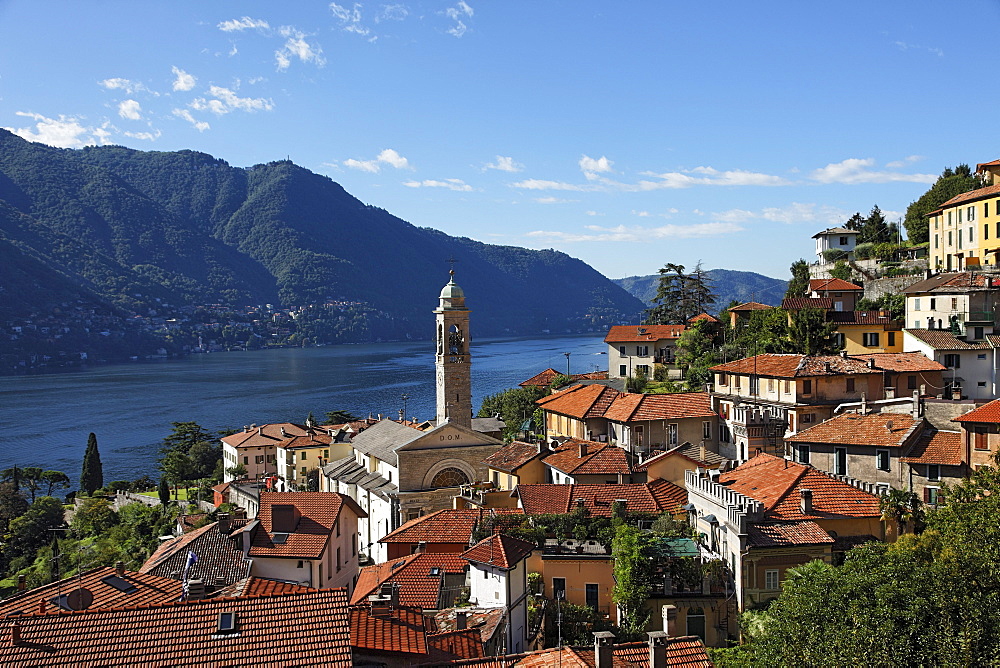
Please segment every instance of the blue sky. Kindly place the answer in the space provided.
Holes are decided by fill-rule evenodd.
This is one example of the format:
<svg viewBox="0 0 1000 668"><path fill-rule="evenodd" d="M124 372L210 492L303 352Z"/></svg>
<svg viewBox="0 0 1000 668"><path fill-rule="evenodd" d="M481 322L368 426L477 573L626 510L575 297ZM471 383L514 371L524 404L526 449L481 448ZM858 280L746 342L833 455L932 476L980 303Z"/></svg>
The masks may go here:
<svg viewBox="0 0 1000 668"><path fill-rule="evenodd" d="M288 158L341 184L351 193L412 223L487 242L563 250L611 277L653 273L667 262L754 271L785 279L791 261L813 254L812 234L878 204L894 221L945 167L1000 158L988 141L991 113L1000 100L1000 87L988 75L1000 22L1000 4L993 2L720 3L460 0L443 2L278 2L0 0L0 124L26 138L66 148L105 142L147 150L198 149L240 167Z"/></svg>

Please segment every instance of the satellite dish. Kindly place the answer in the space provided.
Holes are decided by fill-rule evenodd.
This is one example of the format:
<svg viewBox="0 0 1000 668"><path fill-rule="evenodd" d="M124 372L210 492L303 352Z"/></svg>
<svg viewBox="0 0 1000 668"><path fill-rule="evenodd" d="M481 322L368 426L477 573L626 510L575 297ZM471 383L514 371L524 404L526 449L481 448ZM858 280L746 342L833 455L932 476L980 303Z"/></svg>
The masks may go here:
<svg viewBox="0 0 1000 668"><path fill-rule="evenodd" d="M93 602L94 598L93 594L89 589L81 587L72 591L67 595L66 602L68 607L72 610L78 611L87 609Z"/></svg>

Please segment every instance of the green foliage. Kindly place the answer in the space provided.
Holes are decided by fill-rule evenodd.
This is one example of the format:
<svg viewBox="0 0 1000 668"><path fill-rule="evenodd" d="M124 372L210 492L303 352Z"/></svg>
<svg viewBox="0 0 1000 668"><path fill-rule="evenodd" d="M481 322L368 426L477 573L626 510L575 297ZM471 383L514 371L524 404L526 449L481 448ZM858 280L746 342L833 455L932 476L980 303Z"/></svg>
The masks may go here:
<svg viewBox="0 0 1000 668"><path fill-rule="evenodd" d="M836 324L826 320L826 312L821 309L806 308L792 313L792 323L788 329L788 335L791 352L796 352L808 355L819 355L834 354L840 349L835 340Z"/></svg>
<svg viewBox="0 0 1000 668"><path fill-rule="evenodd" d="M95 491L103 486L103 468L100 457L96 435L91 432L88 437L88 441L83 460L80 478L80 489L88 495L92 495Z"/></svg>
<svg viewBox="0 0 1000 668"><path fill-rule="evenodd" d="M968 165L960 164L953 170L947 167L934 184L919 198L907 207L904 223L909 241L913 244L923 243L929 241L929 230L927 214L937 209L946 201L957 195L982 187L982 182L977 176L973 175Z"/></svg>
<svg viewBox="0 0 1000 668"><path fill-rule="evenodd" d="M13 519L9 523L5 542L2 549L3 570L17 570L31 563L38 549L49 544L51 540L50 529L58 528L64 525L62 504L53 497L43 496L38 498L23 514Z"/></svg>
<svg viewBox="0 0 1000 668"><path fill-rule="evenodd" d="M645 324L685 324L692 317L708 310L716 301L712 280L699 261L691 273L686 273L683 265L669 263L659 270L660 278L652 308L646 310Z"/></svg>
<svg viewBox="0 0 1000 668"><path fill-rule="evenodd" d="M170 500L170 489L166 477L162 476L161 477L158 484L158 498L162 506L168 505Z"/></svg>
<svg viewBox="0 0 1000 668"><path fill-rule="evenodd" d="M118 517L108 500L103 498L92 498L86 500L76 510L70 524L74 537L81 538L94 537L107 531L118 523Z"/></svg>
<svg viewBox="0 0 1000 668"><path fill-rule="evenodd" d="M886 294L875 300L865 298L858 301L856 310L861 311L866 311L887 310L891 319L896 320L903 320L905 313L905 296L901 294Z"/></svg>
<svg viewBox="0 0 1000 668"><path fill-rule="evenodd" d="M852 281L853 271L850 265L846 262L842 260L838 260L835 264L834 268L829 271L832 278L836 278L847 281Z"/></svg>
<svg viewBox="0 0 1000 668"><path fill-rule="evenodd" d="M613 572L615 581L612 597L620 611L619 625L624 637L618 639L627 641L638 636L645 628L649 615L643 609L651 591L651 587L653 562L649 535L631 525L620 524L616 529L612 545L612 552L614 560Z"/></svg>
<svg viewBox="0 0 1000 668"><path fill-rule="evenodd" d="M61 489L66 489L70 487L70 480L67 474L61 471L47 470L42 472L39 480L46 485L45 496L52 496L53 491Z"/></svg>
<svg viewBox="0 0 1000 668"><path fill-rule="evenodd" d="M727 327L726 337L726 348L721 352L729 359L767 353L780 353L788 351L787 314L783 309L775 309L751 311L748 317L739 319L734 330Z"/></svg>
<svg viewBox="0 0 1000 668"><path fill-rule="evenodd" d="M9 481L0 483L0 537L7 533L10 522L17 517L25 513L29 508L29 504L13 481Z"/></svg>
<svg viewBox="0 0 1000 668"><path fill-rule="evenodd" d="M808 293L808 289L810 277L808 263L803 259L799 259L792 263L790 267L790 271L792 278L789 283L784 297L800 297L804 296Z"/></svg>
<svg viewBox="0 0 1000 668"><path fill-rule="evenodd" d="M718 326L703 320L695 323L687 328L680 336L676 345L675 357L677 365L683 369L685 382L688 391L701 391L705 383L712 381L712 373L709 369L721 361L717 353L717 347L720 342L718 338Z"/></svg>
<svg viewBox="0 0 1000 668"><path fill-rule="evenodd" d="M522 423L528 418L532 418L537 408L536 401L546 395L546 389L535 387L520 387L505 390L485 397L478 412L478 417L491 417L498 414L505 423L503 434L504 439L508 441L515 439Z"/></svg>
<svg viewBox="0 0 1000 668"><path fill-rule="evenodd" d="M216 435L205 430L195 422L174 422L171 434L164 438L159 461L160 470L175 486L184 484L190 481L208 479L217 481L217 464L221 461L222 451L221 444Z"/></svg>
<svg viewBox="0 0 1000 668"><path fill-rule="evenodd" d="M545 634L544 643L546 647L555 647L559 641L561 627L561 640L563 646L594 645L593 632L612 630L611 624L605 616L589 607L576 605L562 601L558 604L554 601L549 601L545 609Z"/></svg>
<svg viewBox="0 0 1000 668"><path fill-rule="evenodd" d="M646 373L640 369L636 369L633 375L626 378L625 385L626 392L633 393L640 393L644 392L648 384L648 379Z"/></svg>
<svg viewBox="0 0 1000 668"><path fill-rule="evenodd" d="M564 374L557 374L552 380L549 385L550 389L553 391L560 389L572 383L573 382L571 377Z"/></svg>
<svg viewBox="0 0 1000 668"><path fill-rule="evenodd" d="M889 493L881 497L879 503L883 520L893 522L896 527L897 536L901 535L912 525L914 532L919 533L923 531L925 523L925 515L922 503L916 494L907 490L891 489Z"/></svg>
<svg viewBox="0 0 1000 668"><path fill-rule="evenodd" d="M843 250L834 248L830 248L823 251L823 257L826 262L834 262L846 259L848 256L847 252Z"/></svg>
<svg viewBox="0 0 1000 668"><path fill-rule="evenodd" d="M360 418L348 411L339 409L337 410L329 411L325 413L324 425L330 425L343 424L359 420Z"/></svg>

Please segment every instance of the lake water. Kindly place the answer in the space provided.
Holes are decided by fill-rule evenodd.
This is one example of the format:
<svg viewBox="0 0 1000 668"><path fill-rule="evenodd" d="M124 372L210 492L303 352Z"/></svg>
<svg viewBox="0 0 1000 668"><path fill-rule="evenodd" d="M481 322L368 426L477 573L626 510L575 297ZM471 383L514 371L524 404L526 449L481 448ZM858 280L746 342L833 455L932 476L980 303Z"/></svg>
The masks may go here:
<svg viewBox="0 0 1000 668"><path fill-rule="evenodd" d="M430 341L204 354L179 359L100 367L74 372L34 376L0 377L0 470L15 465L60 470L77 479L89 431L97 434L106 480L133 479L147 473L154 476L160 441L171 432L171 422L194 421L209 430L275 422L303 422L310 411L319 419L329 410L343 409L361 416L379 413L397 418L402 405L401 395L408 394L407 415L422 420L435 418L434 347ZM564 372L569 351L573 374L608 369L602 334L528 339L473 340L473 405L477 410L484 396L513 386L550 366Z"/></svg>

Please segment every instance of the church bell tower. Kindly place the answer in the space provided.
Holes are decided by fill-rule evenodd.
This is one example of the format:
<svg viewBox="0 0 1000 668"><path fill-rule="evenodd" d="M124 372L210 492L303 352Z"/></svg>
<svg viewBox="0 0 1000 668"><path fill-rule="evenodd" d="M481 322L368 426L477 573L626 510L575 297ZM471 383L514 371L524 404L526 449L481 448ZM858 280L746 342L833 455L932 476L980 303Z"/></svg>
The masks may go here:
<svg viewBox="0 0 1000 668"><path fill-rule="evenodd" d="M447 421L471 428L472 409L471 390L471 364L469 326L469 311L466 307L464 291L454 282L454 270L451 270L449 283L441 290L438 307L434 312L436 316L436 389L437 425Z"/></svg>

